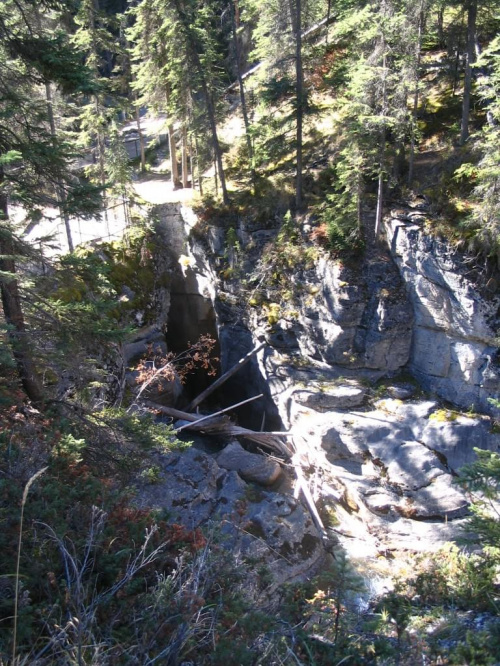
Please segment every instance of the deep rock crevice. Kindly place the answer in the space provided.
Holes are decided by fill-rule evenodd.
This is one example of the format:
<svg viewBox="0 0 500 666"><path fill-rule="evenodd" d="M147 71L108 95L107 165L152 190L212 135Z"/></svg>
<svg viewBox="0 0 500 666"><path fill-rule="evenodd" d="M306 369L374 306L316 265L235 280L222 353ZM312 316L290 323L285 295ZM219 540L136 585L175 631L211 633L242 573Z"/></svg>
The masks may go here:
<svg viewBox="0 0 500 666"><path fill-rule="evenodd" d="M423 386L464 407L473 404L487 412L495 411L487 399L498 395L498 375L491 362L495 297L484 303L462 272L454 273L456 260L427 240L413 220L392 217L384 224L390 252L378 247L356 270L321 255L313 270L304 271L305 287L297 305L297 321L279 320L272 326L257 308L249 317L238 298L235 284L225 293L216 272L225 249L216 228L204 244L187 240L186 224L167 211L160 223L179 237L171 245L187 265L173 278L168 326L171 346L200 330L217 332L222 372L233 366L260 341L267 340L267 346L216 394L221 407L263 392L265 397L237 415L241 423L254 429L292 430L303 444L299 458L318 503L337 516L338 526L330 529L331 537L341 534L344 547L358 552L387 552L395 549L432 550L457 536L468 509L466 497L452 481L462 465L474 460L473 446L498 452L500 443L488 417L455 414L448 421L440 418L438 401L417 395L419 390L400 373L408 367ZM244 470L231 461L244 450L232 444L220 459L208 516L219 506L234 514L235 501L244 503L238 511L245 516L247 547L254 524L266 533L264 539L270 548L286 548L290 538L273 522L293 498L269 493L264 507L249 500ZM303 507L300 541L318 545L308 566L319 563L320 537ZM382 376L393 378L380 385Z"/></svg>

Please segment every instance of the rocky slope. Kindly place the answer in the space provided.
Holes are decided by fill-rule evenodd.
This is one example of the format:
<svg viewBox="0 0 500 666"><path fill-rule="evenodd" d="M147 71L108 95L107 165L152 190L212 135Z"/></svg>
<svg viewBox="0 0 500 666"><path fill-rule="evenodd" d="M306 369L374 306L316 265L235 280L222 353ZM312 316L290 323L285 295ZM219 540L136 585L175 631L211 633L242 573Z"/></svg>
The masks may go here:
<svg viewBox="0 0 500 666"><path fill-rule="evenodd" d="M282 308L272 311L266 305L266 282L258 283L265 301L248 308L254 289L243 289L240 279L220 279L220 268L229 261L222 228L213 225L203 242L187 235L194 222L182 223L182 211L164 206L157 210L163 234L174 237L171 246L182 262L172 283L197 305L192 311L192 321L204 320L213 306L221 350L222 370L229 368L259 341L267 340L267 347L224 388L229 403L262 392L267 399L258 403L244 416L254 424L265 414L266 429L284 428L292 433L296 454L293 461L302 469L325 524L330 543L338 541L353 553L374 557L395 550L428 551L457 536L468 510L467 498L453 482L462 465L474 459L474 447L499 451L500 439L493 417L500 412L489 400L500 398L496 343L499 299L476 271L471 274L467 259L424 232L425 200L394 210L384 223L385 243L373 245L362 261L341 263L320 252L313 266L296 265L288 277L294 294L293 317ZM180 478L194 497L168 490L168 505L181 520L215 517L224 505L225 515L238 516L251 527L247 531L272 553L291 549L287 572L277 564L281 580L319 565L321 561L320 535L305 511L290 495L293 473L254 501L241 467L223 471L224 465L206 453L188 460L189 472L177 470L178 461L164 463L165 487L176 488ZM249 229L243 223L237 231L241 244L252 240L253 250L238 260L243 268L257 266L264 244L273 239L273 231ZM468 414L460 414L454 407L470 409ZM302 567L297 565L301 552L305 557Z"/></svg>

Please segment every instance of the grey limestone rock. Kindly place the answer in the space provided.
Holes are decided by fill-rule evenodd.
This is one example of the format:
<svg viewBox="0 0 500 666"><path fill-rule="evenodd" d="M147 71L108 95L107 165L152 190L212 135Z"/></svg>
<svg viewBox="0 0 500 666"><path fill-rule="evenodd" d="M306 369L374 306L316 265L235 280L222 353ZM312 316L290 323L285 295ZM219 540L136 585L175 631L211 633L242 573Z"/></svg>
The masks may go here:
<svg viewBox="0 0 500 666"><path fill-rule="evenodd" d="M446 469L439 461L436 455L420 443L420 442L403 442L399 447L392 449L392 460L388 463L386 468L388 477L391 482L409 489L415 490L427 486L440 476L447 473Z"/></svg>
<svg viewBox="0 0 500 666"><path fill-rule="evenodd" d="M264 486L270 486L278 480L282 472L280 465L278 463L263 456L246 451L238 442L230 442L217 457L217 462L219 466L227 470L236 471L244 480L254 482Z"/></svg>
<svg viewBox="0 0 500 666"><path fill-rule="evenodd" d="M150 349L155 354L165 355L167 351L165 336L159 328L155 326L149 326L141 329L137 332L134 335L128 342L123 345L123 353L125 365L129 367L133 364L144 358L148 355Z"/></svg>
<svg viewBox="0 0 500 666"><path fill-rule="evenodd" d="M453 480L451 476L447 474L443 474L434 477L430 484L408 494L408 498L412 501L413 506L411 507L412 517L422 519L443 518L446 520L452 520L466 515L468 511L468 502L464 494L453 484Z"/></svg>
<svg viewBox="0 0 500 666"><path fill-rule="evenodd" d="M160 470L160 477L157 483L150 484L140 483L136 503L143 507L154 509L166 509L171 520L182 524L191 529L199 526L208 520L215 510L217 502L219 469L215 459L193 447L182 452L168 454L159 457L158 466Z"/></svg>
<svg viewBox="0 0 500 666"><path fill-rule="evenodd" d="M234 470L228 471L219 466L213 457L195 448L191 448L181 452L158 455L159 478L157 483L138 482L136 506L167 510L170 521L181 523L189 528L214 525L221 531L221 544L248 558L256 558L261 566L267 566L272 576L274 586L315 569L325 556L321 538L307 510L293 497L248 486Z"/></svg>
<svg viewBox="0 0 500 666"><path fill-rule="evenodd" d="M366 389L359 385L339 384L341 385L328 384L315 386L313 384L304 389L299 389L293 392L293 399L300 404L322 412L338 409L342 410L355 408L361 406L365 400L366 396Z"/></svg>
<svg viewBox="0 0 500 666"><path fill-rule="evenodd" d="M494 294L486 300L467 276L469 269L461 256L452 252L450 247L436 239L426 235L422 229L393 218L387 218L384 223L386 233L393 257L405 282L415 318L410 365L411 371L423 386L460 407L466 409L472 408L488 414L497 415L499 410L488 399L500 397L500 369L496 360L497 350L494 342L499 323L498 318L500 296Z"/></svg>
<svg viewBox="0 0 500 666"><path fill-rule="evenodd" d="M479 417L470 417L462 415L457 415L452 413L449 421L441 421L437 419L428 419L422 434L422 441L428 447L438 452L446 460L447 464L452 470L457 471L464 465L472 462L477 458L473 448L500 452L500 436L492 425L490 419Z"/></svg>
<svg viewBox="0 0 500 666"><path fill-rule="evenodd" d="M316 267L315 285L320 285L317 294L303 298L299 320L303 334L297 337L302 351L325 362L350 367L361 367L392 372L401 367L408 361L410 348L413 313L406 296L404 285L395 266L388 256L383 255L366 261L356 269L346 267L325 257L319 260Z"/></svg>
<svg viewBox="0 0 500 666"><path fill-rule="evenodd" d="M284 582L291 573L294 577L304 574L311 562L319 562L324 555L321 539L309 515L293 497L266 493L264 500L258 503L250 504L244 519L243 528L247 534L243 536L242 544L246 554L267 562L275 581Z"/></svg>

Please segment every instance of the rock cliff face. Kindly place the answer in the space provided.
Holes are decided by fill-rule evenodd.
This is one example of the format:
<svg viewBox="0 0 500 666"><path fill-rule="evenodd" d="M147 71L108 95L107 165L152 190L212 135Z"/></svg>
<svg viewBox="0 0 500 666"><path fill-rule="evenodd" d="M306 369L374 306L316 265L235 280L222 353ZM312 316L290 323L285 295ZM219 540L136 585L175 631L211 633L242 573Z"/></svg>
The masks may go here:
<svg viewBox="0 0 500 666"><path fill-rule="evenodd" d="M500 325L499 317L500 297L492 293L488 299L483 298L467 274L472 273L465 257L452 253L449 246L424 234L420 226L408 220L404 212L399 212L397 216L385 219L385 232L391 251L405 284L414 315L414 322L409 365L412 373L424 387L462 408L498 415L488 398L500 398L500 369L496 339Z"/></svg>
<svg viewBox="0 0 500 666"><path fill-rule="evenodd" d="M463 465L474 460L474 447L500 451L500 439L489 416L496 413L489 399L499 397L499 377L494 340L498 324L499 297L483 298L470 279L464 261L436 240L425 236L420 225L421 213L401 211L384 222L389 248L374 244L359 263L334 261L322 253L313 268L295 267L289 281L297 286L294 317L279 316L271 323L263 308L245 309L239 280L225 282L216 276L216 268L224 261L223 230L214 228L202 244L192 240L189 247L179 210L173 228L176 252L191 256L189 268L173 282L178 292L203 298L205 305L213 299L223 370L230 368L261 339L269 344L226 387L233 402L263 392L268 403L253 403L254 428L266 413L266 429L293 431L296 456L327 525L333 513L337 525L328 532L354 553L383 554L393 549L430 550L456 537L468 509L467 498L453 481ZM269 495L261 515L259 537L274 549L281 548L279 540L272 542L274 513L278 505L296 511L279 494ZM241 493L245 470L235 471L232 461L225 473L233 482L236 500ZM439 396L462 408L473 408L486 416L457 414L436 402ZM254 257L245 261L257 263L262 249L254 237ZM234 459L234 443L217 463ZM209 515L218 503L215 480ZM161 222L166 233L172 220L169 212ZM420 385L400 376L409 369ZM313 561L317 562L319 542L315 542ZM188 517L192 500L183 509ZM271 232L266 231L265 242L269 242ZM240 228L241 242L247 236ZM421 388L432 393L422 396ZM178 316L173 308L169 318Z"/></svg>
<svg viewBox="0 0 500 666"><path fill-rule="evenodd" d="M252 582L258 586L259 571L265 566L271 575L274 586L292 580L321 566L325 558L320 536L307 512L296 499L290 496L246 484L235 470L227 469L228 450L239 446L233 443L228 446L216 462L215 457L193 447L180 453L158 454L158 478L154 484L143 483L138 490L137 506L166 510L172 521L181 523L192 529L202 525L218 531L220 541L233 551L236 557L251 558L260 565L254 569L256 580Z"/></svg>
<svg viewBox="0 0 500 666"><path fill-rule="evenodd" d="M303 299L301 307L299 343L302 350L313 358L320 359L327 363L350 367L362 367L391 373L406 364L409 358L413 313L406 295L405 286L388 254L379 252L355 267L332 261L323 256L316 265L314 283L319 290L314 299Z"/></svg>

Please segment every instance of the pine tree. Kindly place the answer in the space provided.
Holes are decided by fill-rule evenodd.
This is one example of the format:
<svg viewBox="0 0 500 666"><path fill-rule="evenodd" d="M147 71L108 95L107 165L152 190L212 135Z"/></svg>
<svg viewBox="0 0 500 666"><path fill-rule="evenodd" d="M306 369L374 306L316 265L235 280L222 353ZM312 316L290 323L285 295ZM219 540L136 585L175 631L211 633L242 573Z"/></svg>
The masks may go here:
<svg viewBox="0 0 500 666"><path fill-rule="evenodd" d="M92 72L96 84L92 94L81 98L81 109L78 120L80 127L79 146L85 149L92 148L93 163L86 168L86 173L92 183L99 184L104 193L108 185L106 173L106 147L108 128L115 114L115 110L109 105L109 99L113 97L113 90L109 76L103 76L106 69L110 72L111 68L109 62L118 49L115 38L110 29L110 18L100 10L99 0L81 0L79 9L75 19L77 29L72 37L72 43L84 57L87 68ZM104 214L106 225L108 224L107 202L103 194Z"/></svg>
<svg viewBox="0 0 500 666"><path fill-rule="evenodd" d="M347 173L353 171L348 163L357 164L361 169L356 178L345 178L342 193L351 192L351 196L358 200L363 190L363 181L377 179L377 198L375 228L376 236L380 230L387 181L392 177L390 164L397 163L396 156L402 154L408 136L412 137L414 151L416 139L415 134L415 105L419 59L419 15L410 3L398 3L391 0L381 0L359 7L358 13L354 15L350 7L340 14L333 30L333 39L346 51L345 87L337 96L336 105L339 114L338 129L341 151L340 167ZM413 96L413 115L409 108L408 100ZM357 213L357 223L360 228L360 212ZM353 215L353 228L356 223Z"/></svg>
<svg viewBox="0 0 500 666"><path fill-rule="evenodd" d="M174 126L177 119L175 104L172 99L171 71L175 63L175 29L171 9L168 2L144 0L131 9L130 13L135 21L127 33L131 44L133 88L137 95L138 104L146 106L156 113L167 113L167 126L171 172L172 187L176 188L179 184L178 161Z"/></svg>
<svg viewBox="0 0 500 666"><path fill-rule="evenodd" d="M232 41L234 52L235 68L237 77L240 96L240 101L242 114L245 130L245 135L247 146L248 156L250 163L250 170L252 182L255 184L256 176L251 132L245 88L243 78L241 49L239 32L240 28L240 7L237 0L230 0L229 10L230 10L232 34Z"/></svg>
<svg viewBox="0 0 500 666"><path fill-rule="evenodd" d="M457 171L457 176L463 175L468 179L472 178L475 185L472 193L473 203L473 211L467 223L475 230L474 249L479 250L490 256L496 257L498 262L500 255L500 89L500 37L496 37L483 52L478 62L484 73L478 80L478 94L484 105L487 120L482 130L472 137L481 157L476 165L466 164Z"/></svg>
<svg viewBox="0 0 500 666"><path fill-rule="evenodd" d="M177 160L174 156L176 145L174 134L175 124L178 124L186 155L188 127L200 152L207 129L205 122L200 125L201 115L206 117L213 150L225 204L229 201L217 126L217 101L222 57L219 51L221 39L217 32L219 23L215 14L213 5L200 3L193 0L182 2L178 0L143 0L130 10L135 20L128 34L132 47L134 87L140 95L140 101L155 110L167 112L173 176L178 183ZM182 159L186 167L187 156Z"/></svg>
<svg viewBox="0 0 500 666"><path fill-rule="evenodd" d="M477 0L466 0L464 7L467 12L467 52L465 69L463 99L460 141L461 146L465 143L469 135L470 100L472 89L472 69L476 59L476 44L477 40L476 31L478 4Z"/></svg>
<svg viewBox="0 0 500 666"><path fill-rule="evenodd" d="M183 39L185 57L196 77L196 81L203 96L212 139L212 143L222 191L223 203L229 204L229 197L222 157L222 151L218 136L216 107L215 100L215 90L217 79L215 68L217 61L217 42L215 36L215 18L212 7L208 4L203 4L195 0L173 0L174 14L178 22L178 30Z"/></svg>
<svg viewBox="0 0 500 666"><path fill-rule="evenodd" d="M95 190L81 185L69 169L69 161L74 152L52 132L45 93L47 84L55 83L64 94L92 91L88 72L70 46L64 33L49 31L40 23L37 4L30 0L7 0L0 5L0 113L3 119L0 131L0 283L4 315L8 328L8 335L19 378L28 397L39 406L43 400L43 390L37 373L29 339L29 331L24 317L15 258L31 251L18 237L9 216L9 204L14 202L22 206L29 217L39 218L45 205L54 203L54 190L59 189L64 195L67 213L95 214L97 203ZM58 9L59 3L47 2L47 7Z"/></svg>

